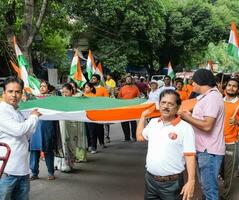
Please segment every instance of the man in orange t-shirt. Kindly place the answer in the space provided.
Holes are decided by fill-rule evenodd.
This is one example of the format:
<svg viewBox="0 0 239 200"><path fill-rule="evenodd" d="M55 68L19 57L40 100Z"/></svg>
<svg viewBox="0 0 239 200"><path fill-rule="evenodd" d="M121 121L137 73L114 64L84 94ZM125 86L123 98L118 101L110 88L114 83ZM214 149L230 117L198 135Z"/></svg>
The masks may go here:
<svg viewBox="0 0 239 200"><path fill-rule="evenodd" d="M94 123L90 123L90 127L88 124L89 134L90 135L93 145L93 146L97 147L97 138L98 138L100 145L101 149L106 148L104 141L104 125L102 124ZM101 78L100 75L96 74L93 74L91 80L91 82L94 86L96 90L96 96L99 97L109 97L109 94L106 88L100 85ZM92 149L94 150L91 149L91 153L95 153L96 152L96 148Z"/></svg>
<svg viewBox="0 0 239 200"><path fill-rule="evenodd" d="M133 84L133 80L131 76L127 76L126 79L126 85L120 88L118 95L118 98L125 99L131 99L136 98L140 96L140 94L139 90L137 86ZM131 126L131 132L132 140L135 141L136 141L136 129L137 125L136 121L131 121L129 122L122 122L121 124L124 134L125 138L124 141L129 142L127 141L131 141L130 136L130 124Z"/></svg>
<svg viewBox="0 0 239 200"><path fill-rule="evenodd" d="M180 98L183 102L183 100L187 100L188 99L188 95L186 91L183 90L183 81L180 79L179 78L176 82L176 90L179 95L180 95Z"/></svg>
<svg viewBox="0 0 239 200"><path fill-rule="evenodd" d="M237 96L238 92L239 84L238 80L233 78L228 81L228 82L225 89L226 95L224 98L225 115L224 124L224 134L226 147L226 151L224 159L224 190L222 195L222 199L228 200L232 200L232 195L231 188L233 177L234 174L237 169L236 163L238 156L238 143L237 145L238 139L238 132L239 114L238 110L239 106L239 100Z"/></svg>
<svg viewBox="0 0 239 200"><path fill-rule="evenodd" d="M92 84L93 83L96 90L96 96L109 97L109 94L106 88L100 85L100 81L101 81L100 75L96 74L93 74L91 80Z"/></svg>

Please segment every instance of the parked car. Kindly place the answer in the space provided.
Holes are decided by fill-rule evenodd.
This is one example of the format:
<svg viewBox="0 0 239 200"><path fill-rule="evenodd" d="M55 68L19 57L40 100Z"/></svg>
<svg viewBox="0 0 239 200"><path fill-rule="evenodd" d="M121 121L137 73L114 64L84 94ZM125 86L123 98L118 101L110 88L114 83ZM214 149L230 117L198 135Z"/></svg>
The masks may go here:
<svg viewBox="0 0 239 200"><path fill-rule="evenodd" d="M163 86L164 84L163 80L165 75L154 75L151 77L151 81L154 80L156 80L158 82L158 86L159 88Z"/></svg>

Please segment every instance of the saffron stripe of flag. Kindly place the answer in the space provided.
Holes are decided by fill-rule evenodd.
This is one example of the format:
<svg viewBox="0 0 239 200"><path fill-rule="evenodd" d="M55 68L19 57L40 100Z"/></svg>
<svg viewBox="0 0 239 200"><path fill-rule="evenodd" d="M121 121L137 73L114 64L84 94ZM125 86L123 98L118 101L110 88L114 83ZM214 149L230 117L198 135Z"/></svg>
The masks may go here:
<svg viewBox="0 0 239 200"><path fill-rule="evenodd" d="M12 61L10 59L10 62L14 70L17 74L18 78L22 79L21 78L21 71L17 65Z"/></svg>

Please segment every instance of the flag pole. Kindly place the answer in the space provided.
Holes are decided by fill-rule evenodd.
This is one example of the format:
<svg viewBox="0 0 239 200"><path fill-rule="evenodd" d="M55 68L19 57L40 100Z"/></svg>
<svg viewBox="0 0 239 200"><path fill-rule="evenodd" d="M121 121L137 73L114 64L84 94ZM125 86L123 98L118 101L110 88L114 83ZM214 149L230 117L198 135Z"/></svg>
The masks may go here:
<svg viewBox="0 0 239 200"><path fill-rule="evenodd" d="M221 84L221 88L223 85L224 77L224 73L222 71Z"/></svg>

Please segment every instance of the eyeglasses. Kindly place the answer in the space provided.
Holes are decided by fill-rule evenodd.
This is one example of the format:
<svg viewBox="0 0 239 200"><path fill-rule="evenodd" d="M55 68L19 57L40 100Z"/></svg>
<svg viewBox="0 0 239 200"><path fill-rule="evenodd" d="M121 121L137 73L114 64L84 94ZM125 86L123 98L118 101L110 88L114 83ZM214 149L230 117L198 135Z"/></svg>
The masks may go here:
<svg viewBox="0 0 239 200"><path fill-rule="evenodd" d="M177 105L169 102L161 101L160 102L161 107L162 106L166 106L166 105L170 108L176 107Z"/></svg>

